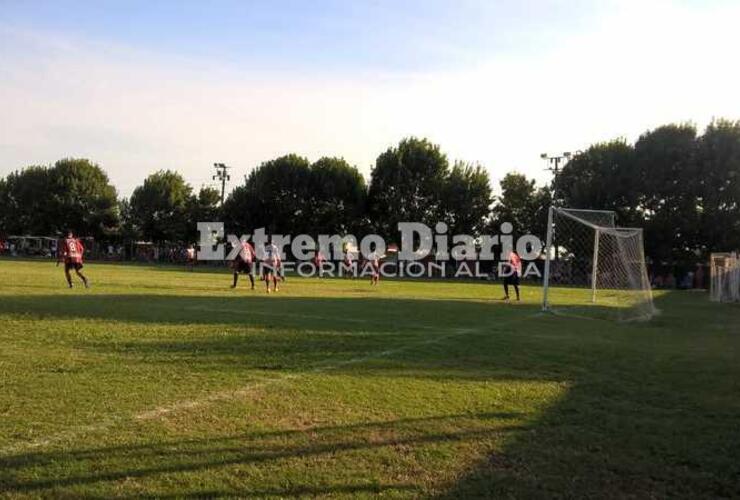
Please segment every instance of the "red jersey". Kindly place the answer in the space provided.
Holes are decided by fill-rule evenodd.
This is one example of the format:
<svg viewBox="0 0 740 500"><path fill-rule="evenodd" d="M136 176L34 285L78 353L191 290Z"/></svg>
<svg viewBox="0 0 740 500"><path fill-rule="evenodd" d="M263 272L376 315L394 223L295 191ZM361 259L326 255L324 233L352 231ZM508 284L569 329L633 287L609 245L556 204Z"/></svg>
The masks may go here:
<svg viewBox="0 0 740 500"><path fill-rule="evenodd" d="M250 263L254 262L255 258L255 252L252 246L249 242L243 241L241 243L241 249L238 255L240 259L246 263Z"/></svg>
<svg viewBox="0 0 740 500"><path fill-rule="evenodd" d="M84 248L80 240L73 238L67 238L63 240L62 247L62 253L66 263L81 264L83 260Z"/></svg>
<svg viewBox="0 0 740 500"><path fill-rule="evenodd" d="M513 252L509 254L509 263L517 277L522 275L522 264L521 259L518 254Z"/></svg>
<svg viewBox="0 0 740 500"><path fill-rule="evenodd" d="M314 263L316 266L320 266L323 264L324 260L323 254L321 252L317 252L314 257Z"/></svg>

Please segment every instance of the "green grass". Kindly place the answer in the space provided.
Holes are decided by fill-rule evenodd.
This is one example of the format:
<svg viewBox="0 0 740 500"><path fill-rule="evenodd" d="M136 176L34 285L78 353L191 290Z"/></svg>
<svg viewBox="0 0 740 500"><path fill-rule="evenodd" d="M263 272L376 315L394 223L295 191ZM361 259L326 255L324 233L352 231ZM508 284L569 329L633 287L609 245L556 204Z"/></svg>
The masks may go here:
<svg viewBox="0 0 740 500"><path fill-rule="evenodd" d="M65 289L62 271L51 264L3 260L0 269L0 496L184 497L211 496L288 497L294 496L437 497L730 497L740 495L740 308L710 303L703 293L675 292L655 297L662 314L649 323L619 323L539 314L540 289L524 286L522 304L502 304L500 286L484 283L386 281L372 289L365 281L289 279L277 295L249 291L245 283L233 291L226 273L136 266L88 265L93 289Z"/></svg>

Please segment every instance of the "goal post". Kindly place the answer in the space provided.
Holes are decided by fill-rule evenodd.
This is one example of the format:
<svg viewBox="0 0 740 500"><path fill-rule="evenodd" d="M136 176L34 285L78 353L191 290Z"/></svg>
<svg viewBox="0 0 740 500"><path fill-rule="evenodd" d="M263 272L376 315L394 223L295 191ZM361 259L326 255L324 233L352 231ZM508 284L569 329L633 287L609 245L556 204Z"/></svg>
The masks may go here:
<svg viewBox="0 0 740 500"><path fill-rule="evenodd" d="M740 257L735 252L725 252L723 253L712 253L710 256L710 300L717 302L736 302L740 301Z"/></svg>
<svg viewBox="0 0 740 500"><path fill-rule="evenodd" d="M615 213L611 211L559 208L551 207L549 211L545 250L545 268L543 284L543 310L565 314L623 320L649 319L654 313L652 297L644 253L642 228L617 228Z"/></svg>

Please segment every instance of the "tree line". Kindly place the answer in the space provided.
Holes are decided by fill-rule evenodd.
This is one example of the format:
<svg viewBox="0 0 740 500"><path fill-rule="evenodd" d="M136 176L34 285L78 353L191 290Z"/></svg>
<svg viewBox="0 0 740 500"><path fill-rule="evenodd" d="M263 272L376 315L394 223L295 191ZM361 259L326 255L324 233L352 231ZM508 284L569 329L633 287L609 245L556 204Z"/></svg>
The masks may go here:
<svg viewBox="0 0 740 500"><path fill-rule="evenodd" d="M0 179L0 235L21 234L56 235L69 229L100 240L117 241L141 239L157 242L194 242L197 238L196 221L223 220L229 232L247 234L262 226L270 233L295 234L382 234L390 243L398 240L397 223L403 221L423 222L431 226L444 221L450 234L500 233L501 222L512 222L516 234L532 233L544 238L548 207L553 203L568 207L616 210L620 224L645 228L646 255L656 262L686 265L705 259L708 252L740 249L740 122L716 119L700 134L692 124L669 124L644 133L633 145L622 139L596 144L572 156L549 186L540 186L520 173L506 174L495 197L487 171L479 165L458 161L450 162L439 146L425 139L407 138L378 155L368 183L358 170L342 158L324 157L312 163L295 153L266 161L251 171L220 206L220 192L207 186L195 191L179 173L165 169L152 174L127 198L120 198L101 166L85 159L63 159L50 166L29 166Z"/></svg>
<svg viewBox="0 0 740 500"><path fill-rule="evenodd" d="M574 208L609 209L617 212L620 226L644 227L645 252L654 262L688 266L698 261L705 262L710 252L740 250L740 122L720 119L711 122L700 135L693 124L668 124L642 134L633 145L621 139L597 144L574 156L564 167L553 183L551 191L557 203Z"/></svg>

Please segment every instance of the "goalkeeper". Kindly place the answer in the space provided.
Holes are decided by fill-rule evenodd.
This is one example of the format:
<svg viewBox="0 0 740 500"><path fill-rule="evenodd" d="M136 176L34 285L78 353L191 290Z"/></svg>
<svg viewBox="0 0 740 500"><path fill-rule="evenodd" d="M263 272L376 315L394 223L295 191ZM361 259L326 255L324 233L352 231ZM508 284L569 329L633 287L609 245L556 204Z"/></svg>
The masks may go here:
<svg viewBox="0 0 740 500"><path fill-rule="evenodd" d="M522 272L522 266L521 259L517 252L512 250L509 254L507 263L503 266L505 270L503 283L505 295L503 300L510 300L509 291L509 285L512 285L516 294L516 300L520 301L519 283Z"/></svg>

